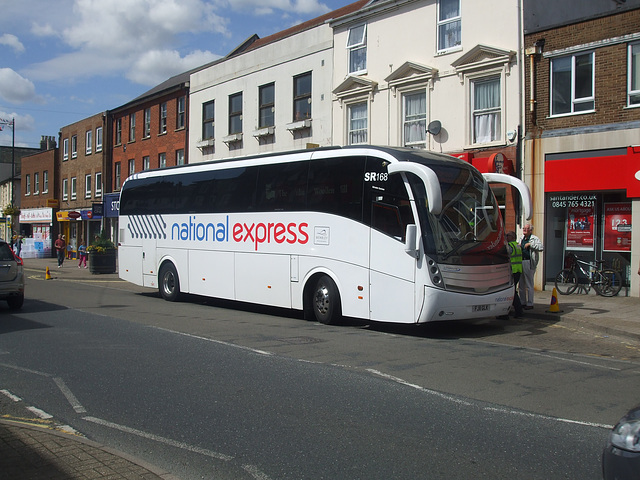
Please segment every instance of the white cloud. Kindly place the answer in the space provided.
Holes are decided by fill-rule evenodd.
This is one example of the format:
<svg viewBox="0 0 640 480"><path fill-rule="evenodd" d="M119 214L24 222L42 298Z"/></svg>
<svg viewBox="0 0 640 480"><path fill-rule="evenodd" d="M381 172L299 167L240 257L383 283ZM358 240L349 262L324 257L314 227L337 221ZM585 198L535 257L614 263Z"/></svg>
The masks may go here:
<svg viewBox="0 0 640 480"><path fill-rule="evenodd" d="M32 116L27 114L23 115L19 114L15 112L8 112L0 110L0 118L4 120L8 120L10 121L15 120L16 132L23 131L34 131L35 127L35 121ZM11 132L11 127L3 127L2 133Z"/></svg>
<svg viewBox="0 0 640 480"><path fill-rule="evenodd" d="M316 0L231 0L226 4L235 10L246 11L252 11L259 14L272 14L275 10L279 10L292 14L324 14L331 10L324 4Z"/></svg>
<svg viewBox="0 0 640 480"><path fill-rule="evenodd" d="M37 96L33 82L23 77L10 68L0 68L0 98L12 103L23 103L29 101L38 101L39 97Z"/></svg>
<svg viewBox="0 0 640 480"><path fill-rule="evenodd" d="M127 74L127 78L137 83L152 86L160 83L177 74L208 63L220 58L220 56L207 51L195 51L183 57L180 56L179 52L166 50L162 51L156 50L145 53L136 61L131 70Z"/></svg>
<svg viewBox="0 0 640 480"><path fill-rule="evenodd" d="M9 34L3 34L0 38L0 45L5 45L11 47L15 52L19 54L25 52L25 47L15 35Z"/></svg>

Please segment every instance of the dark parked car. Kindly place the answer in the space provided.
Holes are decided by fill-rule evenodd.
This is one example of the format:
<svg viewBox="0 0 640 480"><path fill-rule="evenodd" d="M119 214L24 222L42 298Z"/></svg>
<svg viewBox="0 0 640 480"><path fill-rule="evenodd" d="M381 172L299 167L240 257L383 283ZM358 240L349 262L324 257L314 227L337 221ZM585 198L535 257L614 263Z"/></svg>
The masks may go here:
<svg viewBox="0 0 640 480"><path fill-rule="evenodd" d="M10 309L18 309L22 307L24 300L24 292L25 284L23 260L15 255L9 244L0 240L0 300L6 300Z"/></svg>
<svg viewBox="0 0 640 480"><path fill-rule="evenodd" d="M602 463L603 471L603 476L605 480L640 480L640 405L627 413L618 423L610 433L608 441L603 453Z"/></svg>

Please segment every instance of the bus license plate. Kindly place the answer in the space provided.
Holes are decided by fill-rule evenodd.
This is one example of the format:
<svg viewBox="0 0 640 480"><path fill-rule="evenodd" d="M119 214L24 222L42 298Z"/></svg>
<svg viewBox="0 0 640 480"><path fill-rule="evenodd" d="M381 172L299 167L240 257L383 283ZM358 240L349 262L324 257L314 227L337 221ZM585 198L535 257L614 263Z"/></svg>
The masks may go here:
<svg viewBox="0 0 640 480"><path fill-rule="evenodd" d="M473 305L472 307L472 311L475 312L489 311L490 309L490 305L486 304L484 305Z"/></svg>

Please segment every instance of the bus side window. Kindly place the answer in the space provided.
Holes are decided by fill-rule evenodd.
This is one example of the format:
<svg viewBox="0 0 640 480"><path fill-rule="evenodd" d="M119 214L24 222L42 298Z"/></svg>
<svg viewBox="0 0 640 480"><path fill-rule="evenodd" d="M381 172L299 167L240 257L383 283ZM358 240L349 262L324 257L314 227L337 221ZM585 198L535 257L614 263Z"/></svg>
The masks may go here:
<svg viewBox="0 0 640 480"><path fill-rule="evenodd" d="M310 165L307 198L307 205L309 210L339 215L361 222L363 215L363 195L364 157L339 157L312 161Z"/></svg>
<svg viewBox="0 0 640 480"><path fill-rule="evenodd" d="M273 211L297 211L304 210L306 205L306 191L308 168L309 161L270 165L262 165L259 172L257 190L257 210L266 212Z"/></svg>
<svg viewBox="0 0 640 480"><path fill-rule="evenodd" d="M404 235L405 235L399 207L380 202L373 202L372 221L372 227L387 234L401 241L404 241Z"/></svg>

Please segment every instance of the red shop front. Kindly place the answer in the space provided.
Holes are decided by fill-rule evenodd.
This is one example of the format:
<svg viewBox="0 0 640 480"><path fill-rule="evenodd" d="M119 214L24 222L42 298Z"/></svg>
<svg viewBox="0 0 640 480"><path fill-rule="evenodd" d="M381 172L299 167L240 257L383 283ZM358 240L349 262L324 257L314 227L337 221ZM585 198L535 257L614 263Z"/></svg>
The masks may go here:
<svg viewBox="0 0 640 480"><path fill-rule="evenodd" d="M566 254L570 252L587 261L601 259L622 273L628 287L630 278L631 240L631 231L634 220L632 213L632 200L640 198L640 147L629 147L595 152L568 154L548 154L545 158L544 184L545 188L545 277L547 283L552 283L556 273L563 267Z"/></svg>

